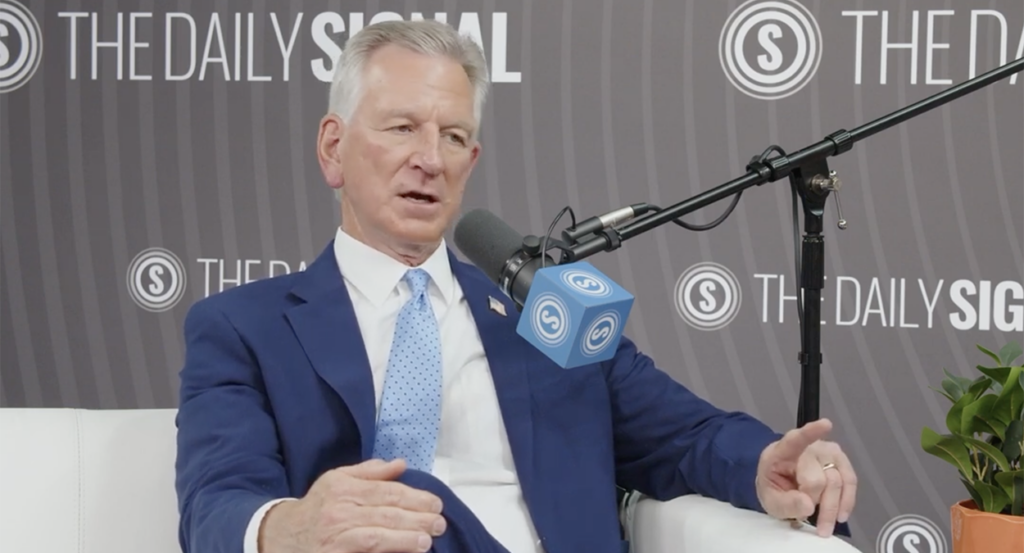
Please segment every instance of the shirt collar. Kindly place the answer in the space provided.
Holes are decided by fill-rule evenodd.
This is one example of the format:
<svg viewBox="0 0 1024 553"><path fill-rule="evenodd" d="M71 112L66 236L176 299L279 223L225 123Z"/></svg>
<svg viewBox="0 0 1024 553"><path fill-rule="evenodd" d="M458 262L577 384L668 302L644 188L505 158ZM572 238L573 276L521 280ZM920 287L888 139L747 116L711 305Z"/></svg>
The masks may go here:
<svg viewBox="0 0 1024 553"><path fill-rule="evenodd" d="M339 226L335 237L334 252L339 269L344 278L364 295L375 307L379 307L394 290L410 267L352 237L343 231ZM443 237L440 245L419 267L428 273L434 286L439 290L444 301L449 302L453 294L454 283L445 241Z"/></svg>

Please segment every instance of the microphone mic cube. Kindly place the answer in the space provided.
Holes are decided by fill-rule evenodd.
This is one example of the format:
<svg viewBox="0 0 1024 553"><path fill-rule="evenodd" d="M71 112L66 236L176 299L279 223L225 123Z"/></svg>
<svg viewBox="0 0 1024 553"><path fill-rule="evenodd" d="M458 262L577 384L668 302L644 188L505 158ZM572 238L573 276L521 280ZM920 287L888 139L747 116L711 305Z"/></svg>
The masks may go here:
<svg viewBox="0 0 1024 553"><path fill-rule="evenodd" d="M517 326L517 333L561 367L568 369L608 360L614 356L634 300L633 295L585 261L547 267L536 271Z"/></svg>

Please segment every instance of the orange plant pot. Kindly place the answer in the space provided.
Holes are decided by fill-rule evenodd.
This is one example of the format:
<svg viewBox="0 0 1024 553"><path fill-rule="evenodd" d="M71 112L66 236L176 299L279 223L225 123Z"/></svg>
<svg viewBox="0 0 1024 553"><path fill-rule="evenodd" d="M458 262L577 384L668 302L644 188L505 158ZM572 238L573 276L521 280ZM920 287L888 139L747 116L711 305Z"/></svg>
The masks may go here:
<svg viewBox="0 0 1024 553"><path fill-rule="evenodd" d="M1024 517L989 513L978 510L973 500L965 500L953 505L951 509L951 530L953 541L953 553L1024 553Z"/></svg>

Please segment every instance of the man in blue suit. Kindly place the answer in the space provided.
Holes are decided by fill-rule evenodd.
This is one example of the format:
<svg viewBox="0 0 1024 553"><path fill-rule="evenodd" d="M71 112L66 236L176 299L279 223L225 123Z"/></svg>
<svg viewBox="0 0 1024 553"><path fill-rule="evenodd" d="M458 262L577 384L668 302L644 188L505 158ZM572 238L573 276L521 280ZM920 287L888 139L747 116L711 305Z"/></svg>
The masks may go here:
<svg viewBox="0 0 1024 553"><path fill-rule="evenodd" d="M818 532L826 537L848 518L855 502L856 475L839 446L822 440L831 427L826 419L780 435L747 415L718 410L663 373L626 338L611 361L563 371L516 334L517 311L477 269L455 259L442 236L459 211L464 186L479 156L478 130L489 78L481 49L447 25L424 21L372 24L348 40L331 88L329 113L321 121L317 152L325 179L341 200L342 224L325 250L306 271L254 282L195 303L185 320L186 360L181 374L177 471L181 546L186 553L376 552L501 553L620 553L616 485L663 500L694 492L781 518L805 519L818 509Z"/></svg>

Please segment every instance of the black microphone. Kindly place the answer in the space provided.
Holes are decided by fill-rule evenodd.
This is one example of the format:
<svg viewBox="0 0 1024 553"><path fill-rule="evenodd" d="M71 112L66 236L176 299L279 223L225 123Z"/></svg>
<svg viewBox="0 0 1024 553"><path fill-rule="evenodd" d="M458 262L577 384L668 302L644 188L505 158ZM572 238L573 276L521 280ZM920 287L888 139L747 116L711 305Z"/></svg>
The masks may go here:
<svg viewBox="0 0 1024 553"><path fill-rule="evenodd" d="M531 235L525 238L501 219L485 209L476 209L465 214L455 226L454 239L458 248L501 289L504 294L511 298L520 310L525 303L535 274L541 267L541 238ZM557 265L550 255L545 255L545 264L549 266Z"/></svg>

